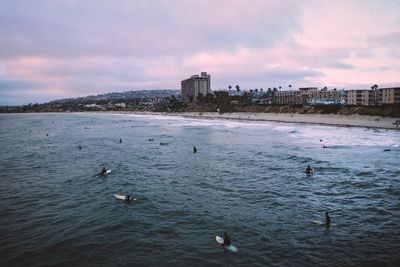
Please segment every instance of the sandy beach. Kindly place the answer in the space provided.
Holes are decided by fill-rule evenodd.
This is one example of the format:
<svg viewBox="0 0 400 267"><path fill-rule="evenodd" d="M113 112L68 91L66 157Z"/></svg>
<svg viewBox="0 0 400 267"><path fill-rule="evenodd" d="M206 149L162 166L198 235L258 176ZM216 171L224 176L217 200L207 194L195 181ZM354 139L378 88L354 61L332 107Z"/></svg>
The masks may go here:
<svg viewBox="0 0 400 267"><path fill-rule="evenodd" d="M400 131L400 118L359 115L347 115L325 114L299 114L277 113L228 113L220 114L216 112L206 112L202 113L196 112L189 112L187 113L162 113L166 115L179 116L194 118L221 119L243 120L260 121L271 121L295 123L305 123L318 124L331 125L355 127L381 128L386 129L396 129ZM399 121L398 127L396 124L395 121Z"/></svg>

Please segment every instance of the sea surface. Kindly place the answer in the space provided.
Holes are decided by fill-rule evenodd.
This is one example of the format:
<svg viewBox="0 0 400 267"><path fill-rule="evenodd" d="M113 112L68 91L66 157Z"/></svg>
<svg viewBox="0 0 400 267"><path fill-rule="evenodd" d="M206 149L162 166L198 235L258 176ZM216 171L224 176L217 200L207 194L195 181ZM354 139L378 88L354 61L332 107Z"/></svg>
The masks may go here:
<svg viewBox="0 0 400 267"><path fill-rule="evenodd" d="M289 123L193 119L176 116L94 113L48 114L0 114L0 266L400 266L400 131L391 130L327 126ZM224 230L228 232L239 252L233 253L217 246L215 235L223 235ZM316 220L324 221L324 212L329 210L332 222L330 230L311 221ZM115 199L113 194L133 195L138 201L130 203ZM106 177L92 177L104 167L113 171ZM315 168L315 173L308 177L304 171L308 164ZM197 153L193 153L193 146L197 147Z"/></svg>

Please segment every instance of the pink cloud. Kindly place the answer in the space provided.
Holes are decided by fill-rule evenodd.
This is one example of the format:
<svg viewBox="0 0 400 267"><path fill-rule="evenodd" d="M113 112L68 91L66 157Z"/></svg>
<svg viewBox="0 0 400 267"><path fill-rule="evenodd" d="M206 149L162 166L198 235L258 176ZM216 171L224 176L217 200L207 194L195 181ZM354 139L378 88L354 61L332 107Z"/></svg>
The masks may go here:
<svg viewBox="0 0 400 267"><path fill-rule="evenodd" d="M230 83L240 84L244 88L277 86L291 83L293 86L322 85L348 86L373 83L384 84L400 83L399 37L400 5L397 1L283 1L261 0L245 1L239 0L217 1L208 0L198 1L157 0L149 2L120 0L115 3L92 1L77 1L39 2L22 7L17 2L11 1L4 5L10 12L1 13L0 24L8 26L0 28L0 34L8 38L0 38L0 79L12 79L26 85L31 83L37 85L32 91L47 92L51 95L77 95L115 90L170 88L180 88L180 80L205 70L212 75L212 86L217 89L225 87Z"/></svg>

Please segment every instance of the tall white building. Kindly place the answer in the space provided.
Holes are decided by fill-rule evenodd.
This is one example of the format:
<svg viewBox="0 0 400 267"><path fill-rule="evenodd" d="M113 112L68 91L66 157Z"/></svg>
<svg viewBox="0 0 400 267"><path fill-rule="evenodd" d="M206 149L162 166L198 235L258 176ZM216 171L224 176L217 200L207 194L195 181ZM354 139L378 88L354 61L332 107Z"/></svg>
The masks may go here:
<svg viewBox="0 0 400 267"><path fill-rule="evenodd" d="M183 102L190 103L197 103L197 98L200 93L204 96L205 96L210 93L211 93L211 80L210 75L205 72L201 72L201 75L193 75L189 78L182 81L181 82L181 94L183 101Z"/></svg>

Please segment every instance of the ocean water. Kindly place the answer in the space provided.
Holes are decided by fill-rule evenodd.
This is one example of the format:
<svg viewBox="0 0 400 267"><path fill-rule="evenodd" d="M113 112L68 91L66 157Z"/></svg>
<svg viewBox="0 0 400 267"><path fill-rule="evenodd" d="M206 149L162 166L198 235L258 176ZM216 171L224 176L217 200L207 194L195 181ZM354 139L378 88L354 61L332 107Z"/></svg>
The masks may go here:
<svg viewBox="0 0 400 267"><path fill-rule="evenodd" d="M248 122L221 120L206 120L148 115L89 113L57 114L0 114L0 266L400 266L400 131L390 130L265 122ZM238 252L232 253L218 247L214 238L225 231L229 232ZM313 219L324 221L324 211L329 211L333 224L330 229L312 223ZM138 201L128 203L115 199L115 194L132 194ZM92 177L104 167L113 171L106 177ZM308 164L315 168L315 174L308 176L303 172ZM193 145L199 151L193 154Z"/></svg>

